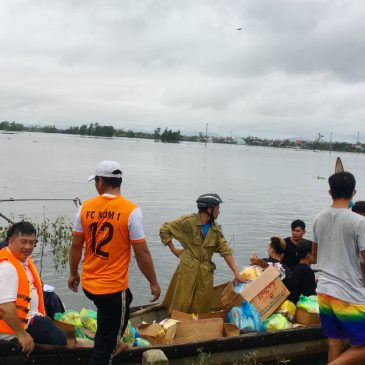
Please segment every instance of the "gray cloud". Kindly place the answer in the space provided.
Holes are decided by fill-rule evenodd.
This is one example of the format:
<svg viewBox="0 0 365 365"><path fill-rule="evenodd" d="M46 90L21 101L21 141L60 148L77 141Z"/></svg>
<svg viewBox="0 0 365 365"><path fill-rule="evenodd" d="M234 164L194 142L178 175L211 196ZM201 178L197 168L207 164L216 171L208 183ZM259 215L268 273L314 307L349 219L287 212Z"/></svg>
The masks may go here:
<svg viewBox="0 0 365 365"><path fill-rule="evenodd" d="M273 136L303 137L314 138L317 133L328 134L332 131L335 137L352 139L358 133L365 135L364 121L365 70L364 66L365 44L364 2L359 0L341 1L337 0L295 1L284 0L230 1L122 1L30 1L7 0L2 3L0 15L0 45L3 55L0 60L0 119L24 122L50 123L62 126L93 121L111 123L117 127L151 130L158 126L189 131L203 130L208 121L210 131L222 134Z"/></svg>

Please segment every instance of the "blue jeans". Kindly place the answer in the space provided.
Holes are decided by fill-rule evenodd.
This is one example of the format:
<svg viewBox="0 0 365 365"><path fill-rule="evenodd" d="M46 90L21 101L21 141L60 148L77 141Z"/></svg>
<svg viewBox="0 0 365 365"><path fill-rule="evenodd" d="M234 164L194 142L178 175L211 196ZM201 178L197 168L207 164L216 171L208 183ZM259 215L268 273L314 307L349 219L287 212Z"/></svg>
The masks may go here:
<svg viewBox="0 0 365 365"><path fill-rule="evenodd" d="M27 329L26 330L32 337L35 343L41 344L60 345L65 346L67 342L67 338L66 333L57 327L55 325L49 317L40 316L36 316L31 319Z"/></svg>

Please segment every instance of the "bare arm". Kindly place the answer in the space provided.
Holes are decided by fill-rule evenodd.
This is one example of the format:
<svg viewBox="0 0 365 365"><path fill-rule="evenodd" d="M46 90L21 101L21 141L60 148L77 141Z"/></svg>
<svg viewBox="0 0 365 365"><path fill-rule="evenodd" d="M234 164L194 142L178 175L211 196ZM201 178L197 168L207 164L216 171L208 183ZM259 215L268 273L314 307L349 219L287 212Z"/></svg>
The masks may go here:
<svg viewBox="0 0 365 365"><path fill-rule="evenodd" d="M171 252L177 257L180 257L180 255L183 250L181 249L176 248L171 240L168 243L167 241L167 246L169 247Z"/></svg>
<svg viewBox="0 0 365 365"><path fill-rule="evenodd" d="M28 332L23 329L16 310L15 302L9 302L0 304L0 314L3 319L13 330L18 338L20 344L23 352L29 354L33 351L34 347L34 343L33 339Z"/></svg>
<svg viewBox="0 0 365 365"><path fill-rule="evenodd" d="M312 244L312 254L314 258L314 264L318 263L317 262L317 257L318 243L314 242Z"/></svg>
<svg viewBox="0 0 365 365"><path fill-rule="evenodd" d="M71 246L69 250L69 261L70 275L68 281L68 286L72 291L77 292L79 283L80 283L80 278L78 272L78 268L82 255L83 246L84 242L84 235L75 235L74 233Z"/></svg>
<svg viewBox="0 0 365 365"><path fill-rule="evenodd" d="M151 302L155 301L159 298L161 291L160 287L158 283L151 254L145 241L144 243L132 244L137 264L140 270L149 282L150 283L151 293L153 296Z"/></svg>
<svg viewBox="0 0 365 365"><path fill-rule="evenodd" d="M236 280L243 282L245 281L245 280L241 274L239 272L236 264L232 256L233 255L226 255L228 256L224 256L224 259L228 265L231 269L234 275Z"/></svg>
<svg viewBox="0 0 365 365"><path fill-rule="evenodd" d="M362 274L362 278L364 287L365 287L365 251L361 251L360 254L360 266Z"/></svg>

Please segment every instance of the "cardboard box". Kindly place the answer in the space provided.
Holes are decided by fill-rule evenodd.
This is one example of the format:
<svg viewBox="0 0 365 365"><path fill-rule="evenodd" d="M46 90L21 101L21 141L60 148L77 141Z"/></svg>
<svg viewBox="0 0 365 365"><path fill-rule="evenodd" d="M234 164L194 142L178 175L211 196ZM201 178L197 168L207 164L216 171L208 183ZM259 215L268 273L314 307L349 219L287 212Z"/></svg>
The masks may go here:
<svg viewBox="0 0 365 365"><path fill-rule="evenodd" d="M213 287L212 302L212 311L219 311L223 309L222 300L222 293L229 283L230 282L226 282L226 283L221 284Z"/></svg>
<svg viewBox="0 0 365 365"><path fill-rule="evenodd" d="M296 312L295 321L296 323L306 325L313 325L320 324L320 319L319 314L313 313L309 313L306 311L300 308L297 308Z"/></svg>
<svg viewBox="0 0 365 365"><path fill-rule="evenodd" d="M160 324L156 323L150 324L142 324L136 328L140 336L150 342L153 346L157 345L166 344L172 343L175 336L176 326L174 325L168 328L166 332L165 332Z"/></svg>
<svg viewBox="0 0 365 365"><path fill-rule="evenodd" d="M74 325L68 324L62 322L57 320L53 320L54 325L66 333L67 337L67 346L70 347L75 347L76 344L75 329Z"/></svg>
<svg viewBox="0 0 365 365"><path fill-rule="evenodd" d="M254 305L259 312L263 321L269 317L286 299L290 293L282 282L279 277L279 272L274 267L270 266L256 279L245 287L240 294L242 298Z"/></svg>
<svg viewBox="0 0 365 365"><path fill-rule="evenodd" d="M226 318L227 311L219 310L221 311L213 311L206 313L198 313L197 316L198 320L204 319L219 318L223 319L224 322Z"/></svg>
<svg viewBox="0 0 365 365"><path fill-rule="evenodd" d="M185 322L194 320L194 319L192 315L193 314L189 314L175 310L172 310L171 313L170 318L178 321Z"/></svg>
<svg viewBox="0 0 365 365"><path fill-rule="evenodd" d="M229 323L224 323L223 327L224 331L224 337L228 337L239 336L240 334L240 330L236 325Z"/></svg>
<svg viewBox="0 0 365 365"><path fill-rule="evenodd" d="M141 337L149 341L153 345L157 345L173 343L184 343L209 340L224 337L238 336L240 333L239 329L233 324L224 323L223 317L224 313L223 311L203 314L205 316L219 316L219 318L195 319L189 314L173 310L171 314L171 319L179 321L167 329L166 333L164 333L163 328L160 324L155 323L149 324L143 324L137 327L137 329Z"/></svg>
<svg viewBox="0 0 365 365"><path fill-rule="evenodd" d="M194 320L192 321L180 322L176 324L176 333L174 342L179 343L192 342L209 340L219 338L224 336L223 318L213 318L211 319Z"/></svg>
<svg viewBox="0 0 365 365"><path fill-rule="evenodd" d="M206 313L202 313L196 314L195 318L193 318L193 315L182 312L176 310L172 310L170 317L172 319L184 322L195 320L207 319L214 318L220 318L224 321L226 316L226 312L224 311L214 311Z"/></svg>
<svg viewBox="0 0 365 365"><path fill-rule="evenodd" d="M234 281L234 280L230 282L229 282L222 292L221 299L223 308L225 311L229 311L232 308L236 306L241 306L242 304L242 298L240 294L236 293L233 287Z"/></svg>

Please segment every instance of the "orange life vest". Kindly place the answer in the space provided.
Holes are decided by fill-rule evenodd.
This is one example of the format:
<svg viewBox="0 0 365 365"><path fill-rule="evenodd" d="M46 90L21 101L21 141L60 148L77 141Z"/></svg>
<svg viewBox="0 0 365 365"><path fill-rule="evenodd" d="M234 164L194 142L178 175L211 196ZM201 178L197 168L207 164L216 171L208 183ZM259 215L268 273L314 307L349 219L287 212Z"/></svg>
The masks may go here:
<svg viewBox="0 0 365 365"><path fill-rule="evenodd" d="M22 326L25 330L27 324L28 314L30 308L31 294L31 286L26 271L20 261L14 257L9 248L0 249L0 262L6 260L10 262L16 269L18 277L18 286L16 303L16 310ZM34 264L30 257L27 260L29 268L33 276L35 285L38 295L38 312L45 316L44 302L41 279ZM0 315L0 333L15 334L14 330L8 325L4 319ZM6 280L6 278L1 278L1 280Z"/></svg>

